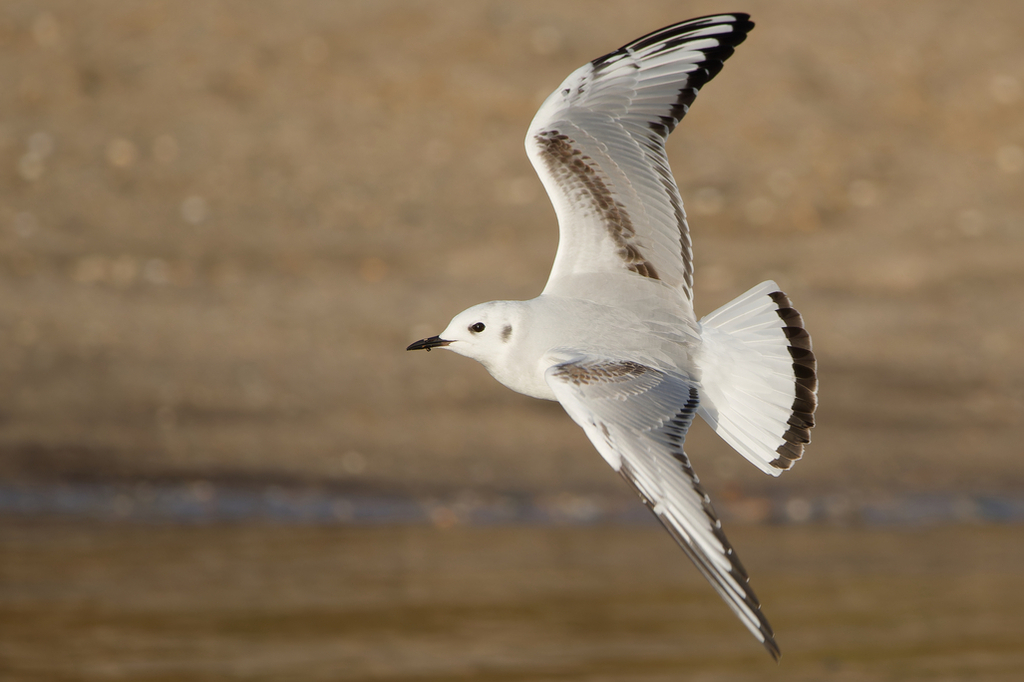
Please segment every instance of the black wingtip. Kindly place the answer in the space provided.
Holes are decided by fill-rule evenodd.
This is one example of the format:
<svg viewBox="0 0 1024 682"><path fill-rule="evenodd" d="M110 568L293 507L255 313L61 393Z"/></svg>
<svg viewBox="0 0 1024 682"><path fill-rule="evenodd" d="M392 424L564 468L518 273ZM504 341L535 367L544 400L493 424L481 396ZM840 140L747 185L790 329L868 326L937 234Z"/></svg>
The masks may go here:
<svg viewBox="0 0 1024 682"><path fill-rule="evenodd" d="M747 13L727 13L723 14L707 15L690 19L663 27L635 39L620 49L630 48L638 49L677 37L692 31L709 26L730 24L732 30L727 34L720 34L715 37L722 38L728 35L728 39L722 41L734 47L744 41L749 31L753 29L755 25Z"/></svg>
<svg viewBox="0 0 1024 682"><path fill-rule="evenodd" d="M774 637L769 636L764 640L763 644L765 648L777 664L780 663L781 655L781 651L778 645L774 639Z"/></svg>
<svg viewBox="0 0 1024 682"><path fill-rule="evenodd" d="M697 49L703 56L697 64L699 68L680 78L680 87L676 100L666 107L666 113L650 121L649 125L661 138L666 138L683 118L694 101L699 90L722 70L724 63L734 52L736 47L746 39L747 33L755 26L746 13L729 13L704 16L687 20L663 27L638 38L616 50L591 61L595 74L624 58L639 52L645 52L647 57L700 42L705 45ZM705 39L713 39L711 45L706 44Z"/></svg>
<svg viewBox="0 0 1024 682"><path fill-rule="evenodd" d="M732 53L734 48L743 42L755 25L746 13L728 13L704 16L686 20L660 28L633 40L614 51L592 60L591 64L597 68L630 50L639 50L658 43L672 44L681 39L685 40L686 33L710 26L719 25L730 25L731 30L715 36L723 43L718 49L717 58L724 62ZM704 81L712 79L717 71Z"/></svg>

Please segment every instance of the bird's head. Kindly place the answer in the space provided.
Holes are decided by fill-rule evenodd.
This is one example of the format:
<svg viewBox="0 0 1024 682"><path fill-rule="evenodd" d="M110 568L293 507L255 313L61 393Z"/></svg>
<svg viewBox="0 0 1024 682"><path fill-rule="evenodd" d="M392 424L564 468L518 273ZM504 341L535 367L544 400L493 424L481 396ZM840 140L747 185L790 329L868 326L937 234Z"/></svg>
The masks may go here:
<svg viewBox="0 0 1024 682"><path fill-rule="evenodd" d="M436 336L423 339L408 346L407 350L445 348L480 362L489 368L500 363L508 354L514 340L521 316L521 303L512 301L494 301L474 306L456 315L442 333Z"/></svg>

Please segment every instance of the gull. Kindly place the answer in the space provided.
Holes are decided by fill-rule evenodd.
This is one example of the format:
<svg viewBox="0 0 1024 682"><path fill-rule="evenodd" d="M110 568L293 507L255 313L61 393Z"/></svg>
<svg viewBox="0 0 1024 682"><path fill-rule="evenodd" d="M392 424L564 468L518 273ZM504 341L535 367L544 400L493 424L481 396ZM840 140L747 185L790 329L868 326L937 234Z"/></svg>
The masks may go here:
<svg viewBox="0 0 1024 682"><path fill-rule="evenodd" d="M441 334L412 343L407 350L445 348L480 362L503 385L525 395L559 402L610 466L628 482L734 613L777 661L781 652L749 579L683 449L685 436L696 414L733 448L767 475L777 476L800 459L809 440L817 402L816 360L801 316L775 282L765 281L698 321L694 313L692 248L686 216L665 152L665 140L685 115L701 87L711 80L754 26L746 13L699 17L654 31L577 69L544 101L527 131L526 151L556 210L560 238L552 270L542 293L532 300L484 302L456 315Z"/></svg>

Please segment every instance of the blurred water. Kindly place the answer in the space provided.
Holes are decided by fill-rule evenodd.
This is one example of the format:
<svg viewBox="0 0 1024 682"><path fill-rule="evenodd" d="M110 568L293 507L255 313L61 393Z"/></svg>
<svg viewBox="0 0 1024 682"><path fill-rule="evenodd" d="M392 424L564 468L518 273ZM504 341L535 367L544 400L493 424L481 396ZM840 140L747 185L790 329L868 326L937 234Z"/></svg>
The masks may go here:
<svg viewBox="0 0 1024 682"><path fill-rule="evenodd" d="M926 495L789 497L767 498L727 496L717 506L784 649L783 664L775 666L636 499L590 495L484 495L470 492L430 497L371 494L321 487L237 485L198 480L187 483L0 485L0 680L415 680L419 681L674 680L1016 680L1024 666L1024 603L1019 567L1024 559L1024 500L1011 496Z"/></svg>
<svg viewBox="0 0 1024 682"><path fill-rule="evenodd" d="M305 524L358 524L432 523L440 525L639 523L654 522L645 509L630 498L574 494L546 495L484 495L469 491L443 498L362 493L313 487L216 485L204 479L188 483L164 484L71 483L35 485L0 485L0 514L17 517L62 516L98 520L126 520L195 523L266 521ZM728 497L716 502L716 508L725 521L788 523L804 523L825 521L874 525L966 522L1021 523L1024 519L1024 495L912 494L906 493L870 496L774 497Z"/></svg>
<svg viewBox="0 0 1024 682"><path fill-rule="evenodd" d="M773 526L733 524L728 529L777 634L784 658L776 666L660 529L620 524L507 526L343 525L248 523L185 525L14 519L8 515L0 527L0 680L164 681L251 680L497 681L840 680L1016 681L1024 667L1024 591L1020 590L1020 566L1024 560L1024 525L967 524L906 527Z"/></svg>

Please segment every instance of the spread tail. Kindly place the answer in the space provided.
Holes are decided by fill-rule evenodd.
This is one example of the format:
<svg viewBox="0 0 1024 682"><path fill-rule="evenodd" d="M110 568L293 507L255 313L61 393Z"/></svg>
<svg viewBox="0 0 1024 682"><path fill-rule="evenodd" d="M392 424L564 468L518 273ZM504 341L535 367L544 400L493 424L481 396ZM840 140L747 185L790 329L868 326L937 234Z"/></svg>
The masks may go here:
<svg viewBox="0 0 1024 682"><path fill-rule="evenodd" d="M777 476L802 457L805 445L809 442L817 401L816 363L809 334L804 330L802 318L775 283L767 280L700 320L703 342L698 361L702 374L701 402L697 411L725 441L765 473Z"/></svg>

